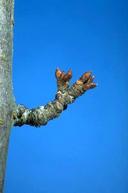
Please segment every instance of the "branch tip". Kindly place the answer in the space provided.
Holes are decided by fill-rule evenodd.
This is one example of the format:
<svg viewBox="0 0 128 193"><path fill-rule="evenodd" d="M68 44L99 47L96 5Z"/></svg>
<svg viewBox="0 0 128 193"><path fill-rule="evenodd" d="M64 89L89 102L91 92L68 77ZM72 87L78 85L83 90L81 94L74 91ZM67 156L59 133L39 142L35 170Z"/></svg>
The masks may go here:
<svg viewBox="0 0 128 193"><path fill-rule="evenodd" d="M48 121L53 119L59 116L61 112L67 108L68 104L70 104L75 101L76 97L77 98L86 92L87 90L95 88L98 85L94 82L93 81L95 77L93 76L91 71L87 72L84 73L72 86L69 86L69 82L72 77L72 71L70 68L66 73L58 68L57 68L55 72L55 74L57 81L57 92L55 96L55 99L44 106L43 107L41 106L37 108L33 109L29 109L22 105L17 105L17 108L13 115L14 125L17 126L21 126L25 124L35 126L37 127L42 125L46 125Z"/></svg>

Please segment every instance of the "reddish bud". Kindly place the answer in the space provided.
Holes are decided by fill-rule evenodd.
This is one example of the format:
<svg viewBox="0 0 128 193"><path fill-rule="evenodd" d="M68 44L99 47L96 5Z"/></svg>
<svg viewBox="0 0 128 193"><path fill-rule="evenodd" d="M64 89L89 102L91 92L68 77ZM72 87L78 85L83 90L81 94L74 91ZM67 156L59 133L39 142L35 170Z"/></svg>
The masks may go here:
<svg viewBox="0 0 128 193"><path fill-rule="evenodd" d="M65 74L63 79L65 80L63 81L69 81L71 79L72 75L72 71L70 70Z"/></svg>
<svg viewBox="0 0 128 193"><path fill-rule="evenodd" d="M83 74L80 78L83 82L83 83L87 82L90 77L92 72L87 72Z"/></svg>
<svg viewBox="0 0 128 193"><path fill-rule="evenodd" d="M57 79L60 78L60 77L62 73L57 67L55 74Z"/></svg>
<svg viewBox="0 0 128 193"><path fill-rule="evenodd" d="M97 86L96 83L92 83L94 82L90 83L90 88L95 88Z"/></svg>

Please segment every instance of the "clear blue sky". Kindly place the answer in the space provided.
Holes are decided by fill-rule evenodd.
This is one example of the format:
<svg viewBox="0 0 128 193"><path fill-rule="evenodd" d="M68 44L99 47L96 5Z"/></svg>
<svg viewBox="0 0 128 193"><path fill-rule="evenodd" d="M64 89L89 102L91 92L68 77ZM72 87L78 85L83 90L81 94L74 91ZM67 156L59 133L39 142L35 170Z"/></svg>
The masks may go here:
<svg viewBox="0 0 128 193"><path fill-rule="evenodd" d="M95 76L99 86L95 89L89 91L81 97L62 114L61 117L48 123L46 127L37 128L26 126L12 129L8 157L5 188L5 193L128 193L128 122L127 118L128 112L127 95L128 69L128 2L124 0L39 0L15 0L15 7L14 53L13 75L14 91L17 103L23 104L31 108L44 104L53 99L56 91L56 84L54 74L56 67L59 67L65 71L72 67L73 73L72 83L85 71L92 70Z"/></svg>

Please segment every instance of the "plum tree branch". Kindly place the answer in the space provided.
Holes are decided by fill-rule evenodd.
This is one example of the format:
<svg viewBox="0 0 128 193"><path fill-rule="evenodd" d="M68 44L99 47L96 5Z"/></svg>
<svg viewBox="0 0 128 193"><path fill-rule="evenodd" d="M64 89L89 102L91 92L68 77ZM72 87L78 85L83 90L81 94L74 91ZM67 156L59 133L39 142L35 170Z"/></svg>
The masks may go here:
<svg viewBox="0 0 128 193"><path fill-rule="evenodd" d="M72 102L86 91L97 86L93 82L93 78L94 78L90 72L83 74L78 81L71 86L68 84L73 74L70 69L66 74L58 69L56 70L57 88L57 92L55 96L55 99L44 106L39 107L34 109L29 109L22 105L18 105L15 103L15 99L13 91L12 71L13 51L13 38L14 16L14 0L0 0L0 193L3 193L3 189L5 174L6 163L10 133L12 126L21 126L25 124L35 126L37 127L43 125L47 124L48 121L55 118L59 116L62 111L66 109L68 104L72 103Z"/></svg>
<svg viewBox="0 0 128 193"><path fill-rule="evenodd" d="M71 87L69 84L69 82L72 77L72 72L70 69L66 74L65 72L58 69L57 68L55 75L56 75L57 83L57 92L55 96L55 99L44 106L40 106L36 108L32 109L29 109L27 108L23 105L17 105L17 107L13 114L14 126L21 126L25 124L38 127L44 125L46 125L48 121L53 119L59 116L62 112L64 110L67 108L68 104L70 104L74 102L76 98L77 98L83 94L88 90L96 87L96 84L93 82L94 78L94 77L91 72L87 72L82 75Z"/></svg>

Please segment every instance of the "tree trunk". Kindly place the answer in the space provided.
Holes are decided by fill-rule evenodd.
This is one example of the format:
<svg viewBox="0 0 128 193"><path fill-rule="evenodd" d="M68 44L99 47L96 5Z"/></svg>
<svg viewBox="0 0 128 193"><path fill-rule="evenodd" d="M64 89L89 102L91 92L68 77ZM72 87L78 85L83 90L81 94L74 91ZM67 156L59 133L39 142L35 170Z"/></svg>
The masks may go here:
<svg viewBox="0 0 128 193"><path fill-rule="evenodd" d="M0 0L0 193L4 192L3 191L4 178L5 172L6 160L8 148L8 143L9 139L10 129L13 123L12 114L13 111L15 107L14 99L12 89L12 60L13 32L13 0Z"/></svg>

